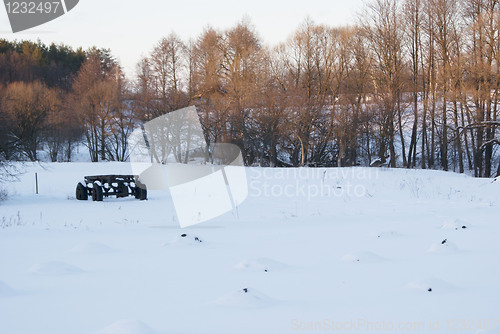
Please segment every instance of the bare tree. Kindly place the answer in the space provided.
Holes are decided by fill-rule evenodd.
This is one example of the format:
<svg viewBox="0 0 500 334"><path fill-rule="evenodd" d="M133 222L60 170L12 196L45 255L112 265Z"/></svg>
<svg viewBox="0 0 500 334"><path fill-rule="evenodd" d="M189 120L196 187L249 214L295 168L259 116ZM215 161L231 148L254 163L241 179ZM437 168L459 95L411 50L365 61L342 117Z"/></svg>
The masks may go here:
<svg viewBox="0 0 500 334"><path fill-rule="evenodd" d="M373 53L369 51L369 46L363 33L362 28L354 27L350 32L347 39L343 41L349 49L348 63L346 67L346 74L341 96L341 101L350 106L352 114L352 121L349 120L345 130L339 132L347 134L351 155L350 161L353 163L357 160L353 155L358 151L354 148L359 145L360 148L359 157L366 159L366 164L370 164L372 160L372 148L373 128L372 123L373 119L373 113L368 106L370 98L373 92L373 82L371 79L372 68L374 61Z"/></svg>
<svg viewBox="0 0 500 334"><path fill-rule="evenodd" d="M390 160L389 165L396 168L396 155L394 142L395 130L395 119L397 115L404 161L406 166L405 146L401 120L401 97L403 86L403 59L402 54L403 38L399 13L399 3L395 0L377 0L368 6L369 11L366 16L366 20L363 25L366 36L375 56L374 68L372 74L375 87L375 93L379 102L379 117L378 122L380 127L379 134L379 159L385 162L386 152L388 148Z"/></svg>
<svg viewBox="0 0 500 334"><path fill-rule="evenodd" d="M465 18L469 28L468 63L468 70L470 74L467 78L467 94L462 95L463 99L463 104L471 121L476 125L483 124L483 126L474 126L469 128L473 143L474 168L475 176L491 177L492 169L493 146L495 137L498 108L500 79L498 58L499 44L498 40L500 15L500 3L496 0L469 0L464 2Z"/></svg>
<svg viewBox="0 0 500 334"><path fill-rule="evenodd" d="M253 99L258 83L258 76L261 65L262 55L262 49L261 42L257 35L253 26L248 21L242 21L233 28L226 31L223 37L221 45L222 49L221 78L224 86L225 96L230 109L228 129L228 139L233 143L239 146L242 151L244 161L249 164L252 164L257 155L253 141L254 140L247 131L249 127L248 121L251 116L250 111L254 102Z"/></svg>
<svg viewBox="0 0 500 334"><path fill-rule="evenodd" d="M28 159L35 161L38 159L37 150L41 148L43 134L47 127L47 121L50 114L56 112L59 107L60 103L56 93L39 82L29 83L17 82L9 85L6 90L6 95L4 99L4 109L11 121L11 126L10 131L15 140L15 144Z"/></svg>
<svg viewBox="0 0 500 334"><path fill-rule="evenodd" d="M403 6L404 11L404 19L406 23L405 27L407 48L410 54L411 80L411 84L413 108L413 124L411 134L407 164L409 168L416 166L417 154L417 138L419 118L419 94L423 88L419 84L421 67L420 66L420 62L422 55L421 38L422 40L423 1L419 0L406 0ZM422 150L422 155L424 154L424 150ZM424 160L424 156L422 156L422 161Z"/></svg>
<svg viewBox="0 0 500 334"><path fill-rule="evenodd" d="M186 47L176 34L172 33L167 37L162 38L154 48L146 63L142 65L149 65L149 77L152 81L152 86L155 96L155 117L186 106L187 101L182 91L182 84L181 79L186 69Z"/></svg>
<svg viewBox="0 0 500 334"><path fill-rule="evenodd" d="M87 59L82 66L73 84L73 92L72 105L85 129L86 143L88 147L90 155L92 161L105 160L109 157L109 149L107 145L107 140L112 132L114 117L122 111L120 104L121 89L120 80L121 72L119 66L107 53L100 50L93 50L89 54Z"/></svg>
<svg viewBox="0 0 500 334"><path fill-rule="evenodd" d="M226 131L226 124L228 123L229 103L225 97L227 92L224 81L222 77L222 66L224 53L223 42L223 34L211 28L207 28L193 45L190 58L192 63L190 76L192 99L197 105L200 111L201 122L205 132L207 143L220 142L225 141Z"/></svg>

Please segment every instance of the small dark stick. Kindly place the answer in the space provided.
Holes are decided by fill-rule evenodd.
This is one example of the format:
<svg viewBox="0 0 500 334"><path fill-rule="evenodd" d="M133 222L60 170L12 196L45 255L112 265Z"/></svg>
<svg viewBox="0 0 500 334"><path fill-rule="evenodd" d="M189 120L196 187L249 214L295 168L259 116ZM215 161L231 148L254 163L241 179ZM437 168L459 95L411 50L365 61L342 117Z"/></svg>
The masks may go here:
<svg viewBox="0 0 500 334"><path fill-rule="evenodd" d="M431 292L432 292L432 288L430 288L426 291Z"/></svg>
<svg viewBox="0 0 500 334"><path fill-rule="evenodd" d="M187 236L187 234L181 234L181 238L182 236L183 238Z"/></svg>
<svg viewBox="0 0 500 334"><path fill-rule="evenodd" d="M445 244L447 241L447 239L444 239L441 244Z"/></svg>
<svg viewBox="0 0 500 334"><path fill-rule="evenodd" d="M248 288L245 288L243 289L244 293L248 293Z"/></svg>

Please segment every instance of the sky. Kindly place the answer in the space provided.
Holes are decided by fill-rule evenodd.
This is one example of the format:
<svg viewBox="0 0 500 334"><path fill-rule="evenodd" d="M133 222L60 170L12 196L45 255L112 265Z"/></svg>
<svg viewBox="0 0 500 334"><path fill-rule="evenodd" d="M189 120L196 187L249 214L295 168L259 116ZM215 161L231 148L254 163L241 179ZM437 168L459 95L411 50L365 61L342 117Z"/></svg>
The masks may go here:
<svg viewBox="0 0 500 334"><path fill-rule="evenodd" d="M148 55L158 41L172 32L176 33L184 40L195 39L208 27L224 30L232 27L243 19L249 19L264 43L271 46L286 40L308 16L316 23L337 26L353 23L361 9L364 0L261 0L245 1L223 0L186 0L182 1L160 0L80 0L77 6L65 15L45 24L22 32L12 34L5 8L0 8L0 38L11 40L40 40L47 44L53 43L86 48L94 46L111 49L112 54L118 59L128 76L135 75L135 67L141 57Z"/></svg>

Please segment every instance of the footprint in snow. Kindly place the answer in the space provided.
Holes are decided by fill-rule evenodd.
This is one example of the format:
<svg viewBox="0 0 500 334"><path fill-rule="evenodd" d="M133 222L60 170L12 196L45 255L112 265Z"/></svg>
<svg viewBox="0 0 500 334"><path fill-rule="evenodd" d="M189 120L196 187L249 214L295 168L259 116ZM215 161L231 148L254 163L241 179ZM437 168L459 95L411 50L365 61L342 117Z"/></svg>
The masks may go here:
<svg viewBox="0 0 500 334"><path fill-rule="evenodd" d="M71 249L70 248L70 252L74 253L93 254L101 254L110 253L115 251L114 249L104 244L95 242L91 242L87 243L82 243L75 246Z"/></svg>
<svg viewBox="0 0 500 334"><path fill-rule="evenodd" d="M278 271L285 270L291 266L272 259L266 258L259 258L257 259L245 259L236 264L233 268L240 270L246 270L260 272L273 272Z"/></svg>
<svg viewBox="0 0 500 334"><path fill-rule="evenodd" d="M29 268L28 272L39 275L53 275L55 276L60 275L67 275L83 273L85 271L80 268L64 262L54 261L40 264L36 264Z"/></svg>
<svg viewBox="0 0 500 334"><path fill-rule="evenodd" d="M426 279L422 279L413 281L406 284L404 288L407 290L414 291L430 293L439 293L455 291L458 288L449 282L440 279L434 278L428 278Z"/></svg>
<svg viewBox="0 0 500 334"><path fill-rule="evenodd" d="M456 220L448 221L444 222L441 227L442 229L457 230L462 230L467 229L470 224L467 222L460 219L454 219Z"/></svg>
<svg viewBox="0 0 500 334"><path fill-rule="evenodd" d="M97 331L90 334L154 334L155 332L147 325L141 321L137 320L122 320L116 322Z"/></svg>
<svg viewBox="0 0 500 334"><path fill-rule="evenodd" d="M375 253L368 251L360 251L356 252L350 253L344 255L341 259L341 261L345 262L362 263L376 263L386 261L386 259Z"/></svg>
<svg viewBox="0 0 500 334"><path fill-rule="evenodd" d="M0 281L0 298L6 297L10 297L16 295L17 293L15 290L8 285L2 281Z"/></svg>
<svg viewBox="0 0 500 334"><path fill-rule="evenodd" d="M272 306L278 303L278 301L255 289L250 287L245 287L241 289L225 295L215 300L211 304L219 306L235 308L260 308Z"/></svg>
<svg viewBox="0 0 500 334"><path fill-rule="evenodd" d="M163 244L165 245L163 246L178 245L200 245L204 243L205 241L200 236L188 234L186 233L182 233L174 238L171 242Z"/></svg>
<svg viewBox="0 0 500 334"><path fill-rule="evenodd" d="M395 231L384 231L375 234L377 238L396 238L401 237L404 235L400 233Z"/></svg>
<svg viewBox="0 0 500 334"><path fill-rule="evenodd" d="M443 240L437 243L432 244L427 250L427 253L448 254L459 252L459 251L458 247L447 239L443 239Z"/></svg>

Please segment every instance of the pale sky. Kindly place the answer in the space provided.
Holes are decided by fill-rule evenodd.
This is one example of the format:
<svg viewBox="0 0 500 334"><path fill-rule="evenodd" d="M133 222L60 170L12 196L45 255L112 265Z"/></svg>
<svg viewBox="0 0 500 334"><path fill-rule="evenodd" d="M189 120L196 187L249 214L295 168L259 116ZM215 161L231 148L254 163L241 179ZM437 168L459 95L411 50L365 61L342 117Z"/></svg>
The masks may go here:
<svg viewBox="0 0 500 334"><path fill-rule="evenodd" d="M252 0L243 2L231 0L187 0L183 1L151 0L136 1L128 0L80 0L79 4L65 15L45 24L26 31L13 34L9 25L5 7L0 8L0 38L23 40L40 40L45 43L63 43L75 48L81 46L85 49L94 46L111 49L112 53L120 62L129 77L135 74L135 66L141 57L148 54L159 40L174 30L185 42L190 38L196 39L208 25L218 29L228 29L244 18L249 18L265 45L273 45L286 40L307 17L311 18L314 22L337 26L355 22L356 15L361 9L364 0Z"/></svg>

